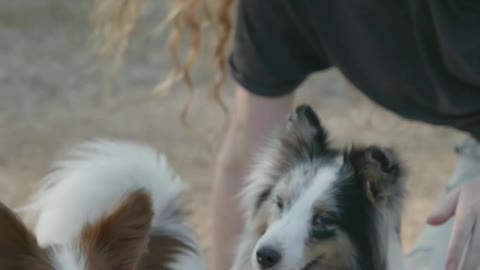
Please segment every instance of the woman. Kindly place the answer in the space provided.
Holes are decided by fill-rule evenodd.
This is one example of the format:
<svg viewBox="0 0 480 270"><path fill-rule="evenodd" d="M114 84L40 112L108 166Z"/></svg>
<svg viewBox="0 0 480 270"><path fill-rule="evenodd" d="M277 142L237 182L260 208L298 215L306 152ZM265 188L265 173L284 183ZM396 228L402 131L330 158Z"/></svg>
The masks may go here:
<svg viewBox="0 0 480 270"><path fill-rule="evenodd" d="M291 109L295 90L310 74L335 66L359 89L377 103L406 118L437 125L449 126L465 132L471 137L459 150L458 166L436 209L428 218L428 225L422 233L415 250L408 258L412 261L424 255L429 255L429 269L458 270L463 249L468 243L463 270L477 270L480 264L480 226L475 226L480 219L480 180L480 168L480 45L480 1L430 0L401 1L385 0L346 1L278 0L239 0L238 4L230 0L218 0L214 2L203 0L177 0L172 6L173 40L185 31L193 36L192 53L183 66L176 66L176 75L181 74L189 83L189 72L199 47L203 20L211 22L219 30L215 45L215 58L224 75L226 60L223 55L229 35L234 32L233 50L228 61L233 77L237 83L234 109L227 134L216 165L213 193L214 215L213 262L214 270L226 270L230 267L236 239L241 229L241 214L234 198L242 186L242 182L253 153L264 143L264 139L276 125L280 124ZM117 1L125 3L116 7L126 17L133 14L130 22L135 20L139 1ZM229 12L235 6L237 16L236 26L232 30ZM119 22L116 29L127 37L131 28L121 28ZM218 94L224 78L222 76L214 91ZM112 1L96 0L97 4ZM97 17L104 18L100 11Z"/></svg>

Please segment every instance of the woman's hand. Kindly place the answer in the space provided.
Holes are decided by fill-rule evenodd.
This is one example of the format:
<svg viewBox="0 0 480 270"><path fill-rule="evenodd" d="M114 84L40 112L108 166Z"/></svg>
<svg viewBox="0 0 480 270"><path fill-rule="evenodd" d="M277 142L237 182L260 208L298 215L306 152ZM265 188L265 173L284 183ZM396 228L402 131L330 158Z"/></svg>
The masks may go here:
<svg viewBox="0 0 480 270"><path fill-rule="evenodd" d="M443 202L427 219L427 223L431 225L441 225L448 221L451 217L455 215L455 220L450 238L446 262L446 270L476 270L480 269L480 176L478 181L472 181L461 186L456 189L451 191ZM462 258L465 248L467 248L464 259Z"/></svg>

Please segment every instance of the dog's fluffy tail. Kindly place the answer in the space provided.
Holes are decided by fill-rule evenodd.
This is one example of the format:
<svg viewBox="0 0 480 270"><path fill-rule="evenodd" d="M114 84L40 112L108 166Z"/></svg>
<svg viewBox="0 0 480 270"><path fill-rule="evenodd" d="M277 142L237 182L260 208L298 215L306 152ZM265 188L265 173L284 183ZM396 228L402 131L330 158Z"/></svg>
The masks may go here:
<svg viewBox="0 0 480 270"><path fill-rule="evenodd" d="M127 195L138 190L142 190L150 194L154 212L154 218L152 224L152 245L160 246L164 240L171 246L184 247L176 251L176 258L169 258L169 263L173 264L169 268L177 270L184 269L203 269L205 264L196 240L196 236L183 222L183 218L181 214L183 207L178 203L178 198L182 190L182 182L171 168L165 156L146 146L129 142L99 140L83 144L71 151L62 161L58 162L44 180L43 185L30 204L17 210L31 216L33 213L37 219L34 230L40 245L46 245L67 243L79 235L85 224L93 222L112 211Z"/></svg>

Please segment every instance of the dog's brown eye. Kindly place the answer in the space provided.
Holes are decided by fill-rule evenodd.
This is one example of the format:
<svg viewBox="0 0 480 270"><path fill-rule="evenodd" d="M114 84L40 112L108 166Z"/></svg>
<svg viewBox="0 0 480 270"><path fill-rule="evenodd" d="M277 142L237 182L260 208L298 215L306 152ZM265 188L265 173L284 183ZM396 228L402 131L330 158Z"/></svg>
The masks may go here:
<svg viewBox="0 0 480 270"><path fill-rule="evenodd" d="M276 202L277 207L281 210L283 209L284 205L283 200L281 198L277 197Z"/></svg>
<svg viewBox="0 0 480 270"><path fill-rule="evenodd" d="M335 225L335 221L334 220L330 218L324 217L323 219L323 223L326 227L330 227L334 225Z"/></svg>
<svg viewBox="0 0 480 270"><path fill-rule="evenodd" d="M334 220L330 218L325 216L315 215L312 220L311 237L318 240L322 240L331 237L336 234L335 233L335 229L334 224L335 226Z"/></svg>

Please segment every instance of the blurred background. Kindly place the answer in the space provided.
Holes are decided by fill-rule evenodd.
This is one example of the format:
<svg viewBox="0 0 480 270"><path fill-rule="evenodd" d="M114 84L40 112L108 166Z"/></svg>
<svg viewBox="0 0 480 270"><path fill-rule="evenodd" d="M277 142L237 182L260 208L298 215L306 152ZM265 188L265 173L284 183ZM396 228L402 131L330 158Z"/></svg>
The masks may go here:
<svg viewBox="0 0 480 270"><path fill-rule="evenodd" d="M38 180L49 170L49 165L69 147L90 138L104 137L134 140L150 144L168 155L175 169L189 185L187 195L191 208L190 222L199 234L204 248L208 254L210 228L209 219L212 166L221 140L216 141L211 153L207 149L205 139L213 127L220 128L223 118L221 111L209 101L205 90L197 90L189 120L193 129L184 128L179 120L179 114L188 96L188 90L181 84L166 96L152 96L151 90L167 76L170 61L166 44L167 33L153 34L155 29L165 16L165 2L152 0L143 11L139 27L135 31L126 55L125 65L107 100L101 100L101 77L99 61L92 52L91 31L88 15L89 1L67 0L0 0L0 200L11 207L22 204L36 187ZM410 248L434 202L437 193L448 179L455 164L453 145L464 136L452 130L403 120L373 104L355 89L335 69L311 76L299 89L296 103L308 102L316 108L336 143L342 145L358 142L366 143L371 142L390 145L398 149L409 171L409 194L403 231L406 251ZM222 97L231 106L233 89L231 78ZM195 76L196 82L202 84L202 74L208 74L208 69L201 69Z"/></svg>

